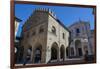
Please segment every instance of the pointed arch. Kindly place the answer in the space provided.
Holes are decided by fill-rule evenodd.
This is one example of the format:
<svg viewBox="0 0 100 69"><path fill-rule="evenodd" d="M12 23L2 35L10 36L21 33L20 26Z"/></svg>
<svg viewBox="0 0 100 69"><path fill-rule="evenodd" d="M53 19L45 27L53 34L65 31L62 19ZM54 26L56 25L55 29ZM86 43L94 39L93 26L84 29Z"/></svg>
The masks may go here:
<svg viewBox="0 0 100 69"><path fill-rule="evenodd" d="M58 59L59 54L58 51L59 53L59 48L57 43L55 42L54 42L51 47L51 60L54 60Z"/></svg>
<svg viewBox="0 0 100 69"><path fill-rule="evenodd" d="M33 49L34 59L34 63L41 63L42 53L42 45L38 43L35 45L34 51Z"/></svg>
<svg viewBox="0 0 100 69"><path fill-rule="evenodd" d="M60 52L60 58L63 59L64 59L65 52L65 48L64 45L61 45Z"/></svg>

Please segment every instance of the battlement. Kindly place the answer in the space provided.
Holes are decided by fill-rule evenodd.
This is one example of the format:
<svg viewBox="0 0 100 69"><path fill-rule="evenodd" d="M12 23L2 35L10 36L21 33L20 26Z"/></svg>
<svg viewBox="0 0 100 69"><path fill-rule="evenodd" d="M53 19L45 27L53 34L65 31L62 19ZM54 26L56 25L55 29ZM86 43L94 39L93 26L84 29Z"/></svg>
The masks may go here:
<svg viewBox="0 0 100 69"><path fill-rule="evenodd" d="M56 14L55 13L50 10L52 9L46 8L37 8L33 11L38 12L36 11L47 12L55 18L56 18Z"/></svg>

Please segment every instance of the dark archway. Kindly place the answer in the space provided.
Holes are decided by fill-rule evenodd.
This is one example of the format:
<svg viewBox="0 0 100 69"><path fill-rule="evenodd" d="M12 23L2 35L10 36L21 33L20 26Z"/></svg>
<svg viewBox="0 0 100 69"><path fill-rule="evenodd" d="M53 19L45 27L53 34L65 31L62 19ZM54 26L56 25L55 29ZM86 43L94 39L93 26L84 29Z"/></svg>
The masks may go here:
<svg viewBox="0 0 100 69"><path fill-rule="evenodd" d="M55 41L52 45L51 50L51 60L56 60L57 59L59 54L58 55L59 50L58 45Z"/></svg>
<svg viewBox="0 0 100 69"><path fill-rule="evenodd" d="M69 51L67 46L66 51L66 57L68 57Z"/></svg>
<svg viewBox="0 0 100 69"><path fill-rule="evenodd" d="M24 50L24 46L20 46L18 50L18 55L15 57L19 56L18 57L17 59L18 63L23 63L24 59L23 61Z"/></svg>
<svg viewBox="0 0 100 69"><path fill-rule="evenodd" d="M32 50L32 46L29 45L26 51L27 51L27 53L24 63L24 65L28 63L28 64L31 63L31 58Z"/></svg>
<svg viewBox="0 0 100 69"><path fill-rule="evenodd" d="M42 45L37 46L34 50L34 63L41 63L42 50Z"/></svg>
<svg viewBox="0 0 100 69"><path fill-rule="evenodd" d="M75 43L76 52L76 56L82 56L83 55L82 50L81 41L80 40L76 40Z"/></svg>
<svg viewBox="0 0 100 69"><path fill-rule="evenodd" d="M60 58L63 59L64 59L65 51L64 45L62 45L60 49Z"/></svg>

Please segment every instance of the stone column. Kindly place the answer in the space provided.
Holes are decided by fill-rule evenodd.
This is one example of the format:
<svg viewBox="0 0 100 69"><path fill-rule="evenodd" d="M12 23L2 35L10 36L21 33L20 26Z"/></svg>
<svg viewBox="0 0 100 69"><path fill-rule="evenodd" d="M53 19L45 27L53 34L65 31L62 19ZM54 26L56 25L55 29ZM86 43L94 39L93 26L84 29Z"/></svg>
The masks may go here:
<svg viewBox="0 0 100 69"><path fill-rule="evenodd" d="M46 49L44 47L42 50L41 62L41 63L45 63L46 61Z"/></svg>
<svg viewBox="0 0 100 69"><path fill-rule="evenodd" d="M47 47L46 52L46 63L48 63L50 61L51 57L51 49L48 45Z"/></svg>
<svg viewBox="0 0 100 69"><path fill-rule="evenodd" d="M33 64L33 60L34 58L33 57L34 53L33 55L34 50L34 46L32 46L32 50L31 57L31 61Z"/></svg>

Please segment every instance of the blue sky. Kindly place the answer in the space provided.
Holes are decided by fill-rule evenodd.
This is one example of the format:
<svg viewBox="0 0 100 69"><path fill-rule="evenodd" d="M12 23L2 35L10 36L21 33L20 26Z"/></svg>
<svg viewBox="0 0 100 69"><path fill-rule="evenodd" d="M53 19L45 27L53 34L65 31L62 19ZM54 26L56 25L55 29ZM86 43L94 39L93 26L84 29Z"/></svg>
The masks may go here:
<svg viewBox="0 0 100 69"><path fill-rule="evenodd" d="M91 8L86 8L78 7L74 7L60 6L50 6L38 5L24 4L15 4L15 16L22 20L22 22L20 22L19 29L17 35L18 36L20 36L20 33L22 29L22 27L25 22L30 15L31 15L35 8L48 8L52 10L56 15L59 20L67 27L74 23L74 22L79 21L79 19L83 21L89 21L90 23L91 29L94 29L94 17L92 13L93 9Z"/></svg>

